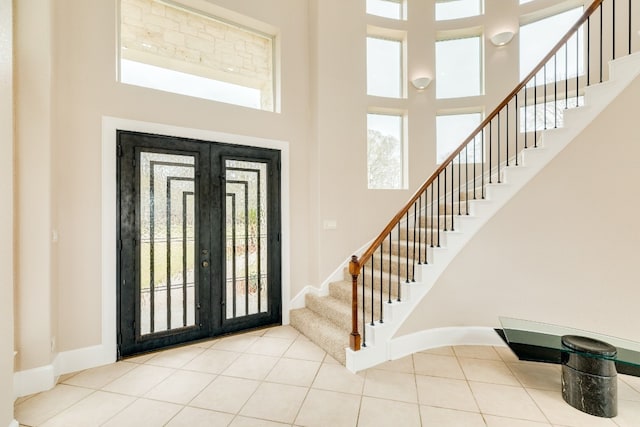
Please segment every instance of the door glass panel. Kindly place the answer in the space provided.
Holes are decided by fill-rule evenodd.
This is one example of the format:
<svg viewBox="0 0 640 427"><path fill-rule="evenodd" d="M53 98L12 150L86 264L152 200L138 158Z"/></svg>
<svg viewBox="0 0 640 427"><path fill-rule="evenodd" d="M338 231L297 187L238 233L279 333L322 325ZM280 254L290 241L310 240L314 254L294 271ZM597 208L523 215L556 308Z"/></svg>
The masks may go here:
<svg viewBox="0 0 640 427"><path fill-rule="evenodd" d="M141 336L195 325L196 283L194 258L196 229L195 218L196 193L194 184L195 156L173 155L148 152L142 152L140 158L140 279L140 326Z"/></svg>
<svg viewBox="0 0 640 427"><path fill-rule="evenodd" d="M225 281L226 320L269 311L267 300L269 289L267 278L267 177L268 169L265 163L230 160L225 160L226 192L226 252Z"/></svg>

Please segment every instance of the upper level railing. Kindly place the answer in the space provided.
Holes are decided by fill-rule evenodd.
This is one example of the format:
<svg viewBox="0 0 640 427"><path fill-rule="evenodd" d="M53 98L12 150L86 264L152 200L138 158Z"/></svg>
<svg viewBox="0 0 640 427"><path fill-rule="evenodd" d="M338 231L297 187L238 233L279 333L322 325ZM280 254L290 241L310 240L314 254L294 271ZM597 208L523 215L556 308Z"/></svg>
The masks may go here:
<svg viewBox="0 0 640 427"><path fill-rule="evenodd" d="M537 148L541 131L563 126L563 110L584 104L581 95L585 86L607 80L609 68L604 66L609 60L632 53L632 40L635 35L632 4L639 0L595 0L566 34L540 62L434 172L359 258L354 255L351 260L349 270L352 277L352 332L350 338L350 348L355 351L366 345L366 324L384 323L383 302L402 301L401 282L415 282L415 266L432 262L432 248L439 247L443 231L455 231L456 215L469 215L469 200L484 199L487 184L501 183L504 167L519 166L523 149ZM362 287L362 296L358 298L358 286ZM361 311L363 319L357 320ZM363 336L358 331L362 326Z"/></svg>

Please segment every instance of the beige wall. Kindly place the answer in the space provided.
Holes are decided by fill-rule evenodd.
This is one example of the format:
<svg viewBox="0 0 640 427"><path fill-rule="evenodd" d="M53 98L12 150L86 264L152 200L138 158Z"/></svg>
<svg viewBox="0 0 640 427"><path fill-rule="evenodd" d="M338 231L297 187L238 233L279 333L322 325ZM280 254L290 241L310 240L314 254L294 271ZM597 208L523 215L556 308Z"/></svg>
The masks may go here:
<svg viewBox="0 0 640 427"><path fill-rule="evenodd" d="M448 326L499 326L498 315L569 326L639 341L640 335L635 315L640 297L637 264L640 257L640 224L636 218L640 205L636 196L638 192L640 147L637 130L637 100L640 95L640 77L535 178L492 218L452 262L431 291L397 334L402 335L424 329Z"/></svg>
<svg viewBox="0 0 640 427"><path fill-rule="evenodd" d="M14 348L13 313L13 202L13 52L12 0L0 0L0 94L0 142L0 199L0 234L2 238L0 242L0 343L0 385L0 426L7 426L13 421L13 352Z"/></svg>
<svg viewBox="0 0 640 427"><path fill-rule="evenodd" d="M51 339L55 337L58 352L98 345L101 339L101 119L107 116L286 141L290 144L291 167L292 253L298 254L289 266L294 290L310 283L307 266L314 257L306 242L311 228L309 222L308 134L309 112L308 98L307 3L294 0L272 0L257 3L249 0L217 1L220 5L280 28L281 43L282 114L275 114L116 83L116 1L90 2L75 0L49 0L18 2L17 18L17 91L18 285L16 309L19 370L46 365L52 361ZM60 238L52 250L50 235L54 229Z"/></svg>
<svg viewBox="0 0 640 427"><path fill-rule="evenodd" d="M47 365L52 361L51 340L54 335L55 308L53 297L55 282L51 269L52 251L50 235L54 194L52 170L52 147L55 140L52 130L52 96L53 40L48 35L52 32L51 5L48 0L38 0L27 2L15 2L15 37L16 55L15 74L16 96L15 105L16 135L16 208L16 312L15 321L16 331L17 369Z"/></svg>

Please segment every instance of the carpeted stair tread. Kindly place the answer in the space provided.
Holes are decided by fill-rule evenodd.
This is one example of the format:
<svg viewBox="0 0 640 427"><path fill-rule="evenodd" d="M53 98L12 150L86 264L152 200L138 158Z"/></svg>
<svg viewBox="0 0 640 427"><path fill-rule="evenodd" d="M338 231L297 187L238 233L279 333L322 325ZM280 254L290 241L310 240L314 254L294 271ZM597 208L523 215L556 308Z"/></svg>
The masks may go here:
<svg viewBox="0 0 640 427"><path fill-rule="evenodd" d="M398 283L406 283L406 277L399 277L394 273L391 274L391 279L389 277L389 273L385 271L383 272L384 286L385 291L388 291L387 283L391 280L391 282L396 288ZM362 286L363 275L366 277L365 284L365 289L371 289L371 284L372 282L371 277L372 273L368 267L362 271L358 279L358 288L360 293ZM374 289L380 290L380 270L375 267L373 274L375 278L374 285ZM351 287L351 277L349 274L348 270L345 270L344 277L344 282L348 282L349 290ZM396 295L396 291L392 288L392 295Z"/></svg>
<svg viewBox="0 0 640 427"><path fill-rule="evenodd" d="M351 325L351 301L348 303L342 300L329 296L319 296L310 294L306 294L306 307L321 316L328 319L347 332L350 331Z"/></svg>
<svg viewBox="0 0 640 427"><path fill-rule="evenodd" d="M334 282L329 285L329 290L331 297L339 300L350 307L352 298L352 294L351 283L342 281L343 282ZM374 293L374 303L376 307L380 307L380 299L381 299L379 290ZM367 295L365 299L367 306L370 306L370 295L371 287L366 287ZM395 300L397 296L397 288L395 285L392 289L392 300ZM388 288L385 287L385 291L382 299L383 302L388 301ZM359 299L361 302L361 297L362 287L358 287Z"/></svg>
<svg viewBox="0 0 640 427"><path fill-rule="evenodd" d="M290 324L313 342L323 349L340 363L345 364L345 350L349 345L349 332L342 329L329 320L319 315L313 311L307 308L292 310L290 313Z"/></svg>

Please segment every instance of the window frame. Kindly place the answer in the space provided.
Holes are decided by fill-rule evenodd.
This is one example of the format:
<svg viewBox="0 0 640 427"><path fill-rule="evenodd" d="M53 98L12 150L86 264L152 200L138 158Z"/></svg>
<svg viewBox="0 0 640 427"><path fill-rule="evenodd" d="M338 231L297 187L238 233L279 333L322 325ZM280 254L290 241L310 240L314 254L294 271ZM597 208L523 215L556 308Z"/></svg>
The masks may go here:
<svg viewBox="0 0 640 427"><path fill-rule="evenodd" d="M463 108L465 109L447 110L436 112L435 117L435 153L436 165L441 165L448 158L452 151L456 149L465 139L460 139L457 144L453 146L451 150L445 155L440 158L439 154L440 141L438 133L438 119L442 117L479 115L479 120L475 126L469 130L470 131L461 138L465 138L470 136L471 132L479 126L485 118L485 113L482 108ZM480 159L476 155L475 164L482 164L486 159L486 150L482 150L483 146L483 141L476 141L476 154L480 153ZM470 164L474 163L473 157L465 160ZM457 156L453 161L454 164L460 164Z"/></svg>
<svg viewBox="0 0 640 427"><path fill-rule="evenodd" d="M367 110L366 123L367 136L366 140L367 146L366 154L367 190L406 190L408 187L408 144L407 137L408 119L406 111L395 111L376 109ZM400 139L399 143L400 147L400 170L399 183L398 187L371 187L370 173L369 148L370 144L369 133L371 129L369 123L369 115L395 117L400 120L399 135Z"/></svg>
<svg viewBox="0 0 640 427"><path fill-rule="evenodd" d="M523 45L522 29L527 26L539 23L542 21L553 18L566 13L580 10L580 15L584 12L585 6L572 3L563 5L561 8L553 8L544 10L533 14L521 16L518 31L518 73L520 81L527 76L531 70L527 71L526 74L522 71L522 53L528 49L523 49ZM586 34L584 34L584 26L581 32L576 33L578 40L577 54L581 56L582 62L576 69L576 74L572 75L566 72L567 79L572 79L584 75L586 66L585 43ZM563 75L559 69L556 75L552 80L547 81L547 76L551 70L547 71L547 75L543 75L539 78L543 71L541 70L536 76L536 82L538 86L542 86L546 83L554 81L564 81L564 78L558 78ZM556 44L575 22L574 19L567 28L553 44L549 48L543 51L548 52L551 47ZM577 43L572 36L567 43L572 47ZM534 65L544 57L544 54ZM561 49L558 54L563 50Z"/></svg>
<svg viewBox="0 0 640 427"><path fill-rule="evenodd" d="M469 18L478 17L484 15L485 9L485 0L471 0L478 3L478 10L479 10L477 14L457 16L453 17L445 18L438 18L438 4L453 3L459 1L466 1L464 0L434 0L434 21L437 22L454 21L452 20L465 19Z"/></svg>
<svg viewBox="0 0 640 427"><path fill-rule="evenodd" d="M397 21L403 21L407 20L407 4L406 0L366 0L365 5L365 12L367 15ZM399 12L397 17L390 16L373 13L369 11L370 2L375 5L375 3L385 2L390 3L397 3L399 8Z"/></svg>
<svg viewBox="0 0 640 427"><path fill-rule="evenodd" d="M264 92L267 85L252 85L244 83L252 78L242 75L227 79L213 77L224 74L222 68L207 67L187 61L181 61L168 56L164 57L159 55L153 60L153 55L143 52L133 54L129 57L123 53L127 48L123 45L122 34L125 18L122 9L123 0L117 0L117 61L116 79L118 83L132 85L148 89L197 98L268 112L281 113L280 77L279 62L280 41L279 32L277 28L250 17L232 12L215 5L204 4L193 7L190 0L151 0L151 2L184 13L207 20L211 20L225 26L269 40L270 48L264 50L268 55L270 70L268 89L266 102L269 107L265 108L265 99ZM201 96L185 93L179 90L173 90L170 85L160 88L154 86L127 82L122 76L122 60L134 62L147 66L160 68L171 73L180 73L208 80L212 82L238 86L249 89L258 90L260 94L259 106L255 107L218 98L214 96ZM206 72L198 73L188 69L201 68ZM166 64L179 64L173 68ZM261 81L256 78L255 82Z"/></svg>
<svg viewBox="0 0 640 427"><path fill-rule="evenodd" d="M406 97L406 63L407 59L406 48L406 38L404 33L370 28L366 37L367 42L366 57L366 78L367 96L378 97L392 99L402 99ZM369 80L370 76L369 61L369 55L368 40L373 39L397 43L399 44L398 73L399 80L398 95L396 96L389 96L371 93L369 91Z"/></svg>
<svg viewBox="0 0 640 427"><path fill-rule="evenodd" d="M485 55L484 38L481 29L474 29L452 32L447 32L439 33L436 39L434 54L435 55L436 91L435 97L436 101L476 97L484 95L485 87L485 80L484 76L485 72ZM469 95L455 96L440 96L438 93L438 88L442 79L438 66L438 43L447 42L473 38L477 38L478 42L478 78L479 82L478 93Z"/></svg>

